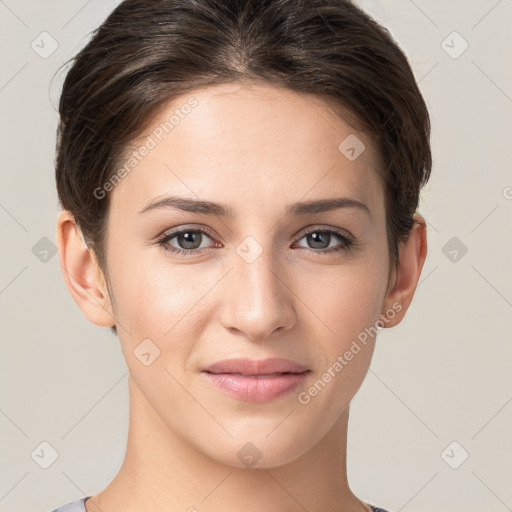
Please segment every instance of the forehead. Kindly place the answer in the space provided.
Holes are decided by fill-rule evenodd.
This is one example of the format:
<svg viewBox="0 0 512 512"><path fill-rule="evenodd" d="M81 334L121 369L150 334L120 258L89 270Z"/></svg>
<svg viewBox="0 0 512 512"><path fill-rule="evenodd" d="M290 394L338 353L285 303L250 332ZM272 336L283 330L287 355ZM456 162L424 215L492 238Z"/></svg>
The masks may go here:
<svg viewBox="0 0 512 512"><path fill-rule="evenodd" d="M328 195L334 190L370 203L382 203L382 185L377 174L380 161L368 137L353 128L321 98L270 85L233 83L197 89L181 96L165 105L152 120L151 125L129 150L140 155L130 171L116 186L112 199L112 207L139 211L149 199L167 193L231 203L237 212L236 198L241 209L249 203L259 207Z"/></svg>

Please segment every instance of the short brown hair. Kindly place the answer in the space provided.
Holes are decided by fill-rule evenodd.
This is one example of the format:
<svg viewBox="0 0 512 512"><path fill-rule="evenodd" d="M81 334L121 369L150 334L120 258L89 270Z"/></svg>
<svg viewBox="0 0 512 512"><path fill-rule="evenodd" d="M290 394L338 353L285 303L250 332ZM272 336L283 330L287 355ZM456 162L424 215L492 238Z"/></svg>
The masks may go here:
<svg viewBox="0 0 512 512"><path fill-rule="evenodd" d="M385 183L386 223L391 263L398 264L398 243L406 240L414 224L413 216L418 206L420 189L427 181L431 172L430 123L427 108L406 57L388 31L349 0L123 0L93 33L90 41L75 57L64 82L59 105L60 120L57 133L56 182L61 207L70 210L106 276L105 236L108 224L109 195L99 200L93 192L108 181L121 165L127 148L145 129L164 104L183 94L202 87L238 81L253 81L282 86L294 91L314 94L325 99L345 120L348 115L361 131L368 133L383 163L380 173Z"/></svg>

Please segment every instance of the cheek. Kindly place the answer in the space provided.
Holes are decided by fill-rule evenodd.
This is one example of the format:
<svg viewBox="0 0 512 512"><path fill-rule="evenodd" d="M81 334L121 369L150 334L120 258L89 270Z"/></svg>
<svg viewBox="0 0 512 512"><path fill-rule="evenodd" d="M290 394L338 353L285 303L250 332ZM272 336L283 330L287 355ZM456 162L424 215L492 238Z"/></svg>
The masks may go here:
<svg viewBox="0 0 512 512"><path fill-rule="evenodd" d="M217 273L200 265L176 264L167 259L163 250L145 247L138 251L132 250L120 251L116 266L111 273L111 282L115 292L117 309L116 316L131 334L134 343L143 338L153 338L161 344L172 338L186 338L191 327L196 331L207 319L206 306L208 302L205 298L218 279Z"/></svg>
<svg viewBox="0 0 512 512"><path fill-rule="evenodd" d="M323 331L327 337L336 339L338 343L343 343L355 337L368 326L374 325L380 314L386 280L382 269L380 270L372 265L353 265L332 267L332 271L316 274L313 285L310 280L303 281L303 292L299 296L303 297L303 301L316 316L312 316L312 320L318 324L317 332Z"/></svg>
<svg viewBox="0 0 512 512"><path fill-rule="evenodd" d="M148 337L156 335L161 336L170 329L175 321L174 317L179 314L183 298L183 289L178 271L170 273L164 264L153 255L157 251L147 247L137 251L132 247L124 247L117 245L113 242L112 261L110 276L111 283L115 293L116 317L132 335Z"/></svg>
<svg viewBox="0 0 512 512"><path fill-rule="evenodd" d="M355 265L337 268L328 280L326 275L315 283L315 287L303 288L308 298L310 307L319 317L311 316L314 349L318 355L316 379L301 397L301 404L308 404L320 411L324 411L323 419L329 424L335 421L339 414L350 401L361 385L369 368L375 344L376 322L379 317L385 281L383 275L371 265Z"/></svg>

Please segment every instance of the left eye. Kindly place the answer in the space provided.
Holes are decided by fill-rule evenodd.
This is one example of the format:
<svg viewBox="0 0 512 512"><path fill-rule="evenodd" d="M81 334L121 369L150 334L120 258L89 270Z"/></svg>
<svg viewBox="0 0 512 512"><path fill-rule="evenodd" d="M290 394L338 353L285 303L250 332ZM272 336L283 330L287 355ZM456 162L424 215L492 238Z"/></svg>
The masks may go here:
<svg viewBox="0 0 512 512"><path fill-rule="evenodd" d="M307 233L301 238L306 238L309 243L314 245L319 243L320 247L313 247L313 249L328 249L319 252L328 253L339 250L348 250L353 242L349 237L333 230L323 230L317 229ZM333 241L333 237L342 243L329 248L329 242ZM311 250L307 246L306 249ZM326 242L328 246L325 246Z"/></svg>

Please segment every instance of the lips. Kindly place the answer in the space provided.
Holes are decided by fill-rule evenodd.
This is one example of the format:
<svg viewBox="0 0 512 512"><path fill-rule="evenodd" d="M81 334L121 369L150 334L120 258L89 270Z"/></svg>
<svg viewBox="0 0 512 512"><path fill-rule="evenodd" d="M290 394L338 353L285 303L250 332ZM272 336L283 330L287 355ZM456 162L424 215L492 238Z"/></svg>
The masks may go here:
<svg viewBox="0 0 512 512"><path fill-rule="evenodd" d="M308 377L310 370L305 366L294 361L280 358L271 358L263 360L253 360L245 358L237 358L217 362L204 368L200 375L213 387L232 397L249 402L268 402L289 394L301 386Z"/></svg>
<svg viewBox="0 0 512 512"><path fill-rule="evenodd" d="M204 368L203 371L214 374L229 374L245 376L251 376L255 377L262 376L272 377L290 373L297 374L308 371L307 367L291 360L280 358L269 358L262 360L253 360L246 358L238 358L236 359L222 360Z"/></svg>

